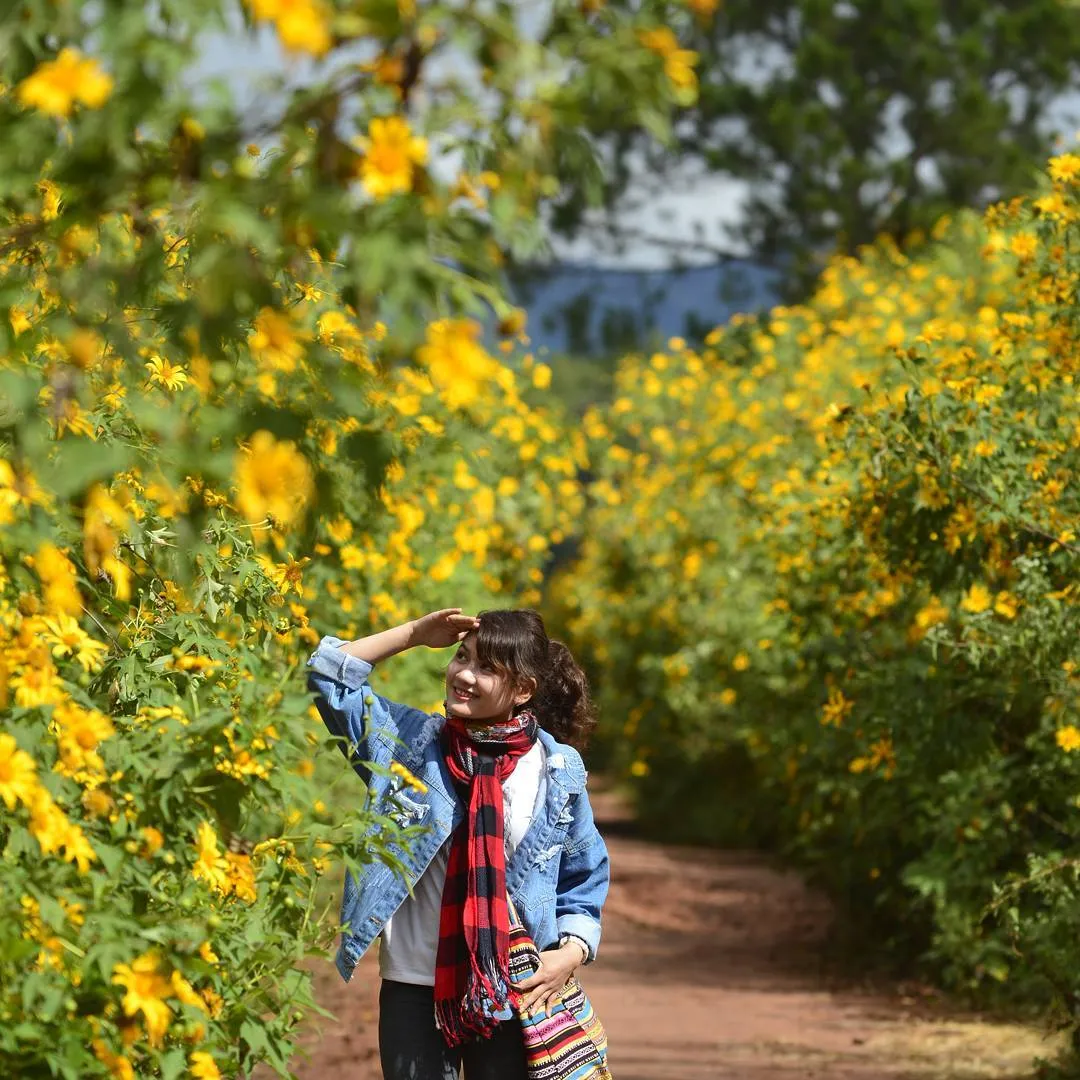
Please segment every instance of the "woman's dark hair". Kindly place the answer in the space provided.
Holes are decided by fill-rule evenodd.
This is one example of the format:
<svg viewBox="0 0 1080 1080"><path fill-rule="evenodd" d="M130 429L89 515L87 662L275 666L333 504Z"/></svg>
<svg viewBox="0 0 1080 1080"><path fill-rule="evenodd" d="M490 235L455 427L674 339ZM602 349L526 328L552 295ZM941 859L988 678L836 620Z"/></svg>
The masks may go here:
<svg viewBox="0 0 1080 1080"><path fill-rule="evenodd" d="M596 723L594 706L590 698L587 678L564 643L548 638L541 615L532 609L494 609L480 612L476 643L479 660L514 677L536 679L537 689L528 704L543 727L559 740L582 749Z"/></svg>

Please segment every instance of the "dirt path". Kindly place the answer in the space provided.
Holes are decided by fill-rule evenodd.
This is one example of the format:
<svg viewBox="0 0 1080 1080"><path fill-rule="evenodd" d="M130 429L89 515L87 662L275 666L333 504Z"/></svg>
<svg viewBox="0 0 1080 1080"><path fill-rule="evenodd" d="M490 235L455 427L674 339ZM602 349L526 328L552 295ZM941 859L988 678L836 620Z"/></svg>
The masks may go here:
<svg viewBox="0 0 1080 1080"><path fill-rule="evenodd" d="M1035 1056L1051 1057L1056 1045L1034 1029L936 1013L924 1002L898 992L888 995L830 989L822 972L821 951L830 916L828 905L807 890L796 875L780 873L752 855L663 847L631 838L617 800L602 794L593 798L599 823L607 835L613 863L612 889L604 913L604 936L597 964L583 971L582 980L608 1030L615 1080L991 1080L1019 1080L1030 1075ZM376 1046L377 964L369 954L351 983L345 986L330 968L319 974L319 997L339 1018L306 1043L311 1060L293 1063L300 1080L380 1080Z"/></svg>

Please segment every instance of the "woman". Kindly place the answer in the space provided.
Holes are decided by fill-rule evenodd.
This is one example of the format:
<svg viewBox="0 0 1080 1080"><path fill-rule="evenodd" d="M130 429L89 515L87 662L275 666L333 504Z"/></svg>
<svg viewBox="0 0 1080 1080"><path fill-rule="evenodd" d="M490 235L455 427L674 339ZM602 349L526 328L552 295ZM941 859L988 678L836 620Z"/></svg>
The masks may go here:
<svg viewBox="0 0 1080 1080"><path fill-rule="evenodd" d="M517 986L521 1007L546 1006L578 966L595 958L609 873L607 850L595 826L580 756L568 743L582 743L593 723L586 678L565 646L548 638L541 617L532 610L492 610L473 618L452 607L352 642L324 636L309 661L309 684L322 717L369 786L373 806L404 824L429 827L401 855L404 878L381 863L370 864L359 879L347 875L342 910L343 936L336 963L346 981L374 937L380 936L380 1052L385 1080L455 1080L463 1062L466 1080L525 1080L522 1031L508 970L508 895L542 955L539 971ZM445 674L445 717L381 698L367 683L373 664L419 644L434 648L457 646Z"/></svg>

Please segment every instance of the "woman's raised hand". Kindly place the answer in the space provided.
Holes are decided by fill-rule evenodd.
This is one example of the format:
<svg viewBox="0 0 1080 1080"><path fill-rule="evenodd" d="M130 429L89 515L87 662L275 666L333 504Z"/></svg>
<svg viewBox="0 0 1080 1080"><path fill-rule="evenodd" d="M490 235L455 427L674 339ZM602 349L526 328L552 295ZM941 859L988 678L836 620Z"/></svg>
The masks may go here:
<svg viewBox="0 0 1080 1080"><path fill-rule="evenodd" d="M479 628L479 619L474 616L464 615L461 608L448 608L429 613L414 621L412 633L413 643L425 645L432 648L444 648L459 642L470 632Z"/></svg>

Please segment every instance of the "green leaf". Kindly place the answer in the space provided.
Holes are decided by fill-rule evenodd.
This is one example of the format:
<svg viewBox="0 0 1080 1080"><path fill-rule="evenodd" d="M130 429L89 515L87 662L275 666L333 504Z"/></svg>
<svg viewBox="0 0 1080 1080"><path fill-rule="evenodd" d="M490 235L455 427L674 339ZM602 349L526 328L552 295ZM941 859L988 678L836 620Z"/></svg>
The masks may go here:
<svg viewBox="0 0 1080 1080"><path fill-rule="evenodd" d="M253 1055L259 1058L269 1050L269 1045L266 1033L261 1024L248 1020L243 1022L240 1029L240 1039L247 1043Z"/></svg>
<svg viewBox="0 0 1080 1080"><path fill-rule="evenodd" d="M175 1080L187 1070L187 1064L184 1051L177 1047L161 1055L158 1059L158 1064L161 1074L161 1080Z"/></svg>
<svg viewBox="0 0 1080 1080"><path fill-rule="evenodd" d="M39 471L41 481L61 497L72 497L87 490L96 482L105 481L128 466L135 456L129 447L92 441L81 438L68 437L59 443L60 452Z"/></svg>

